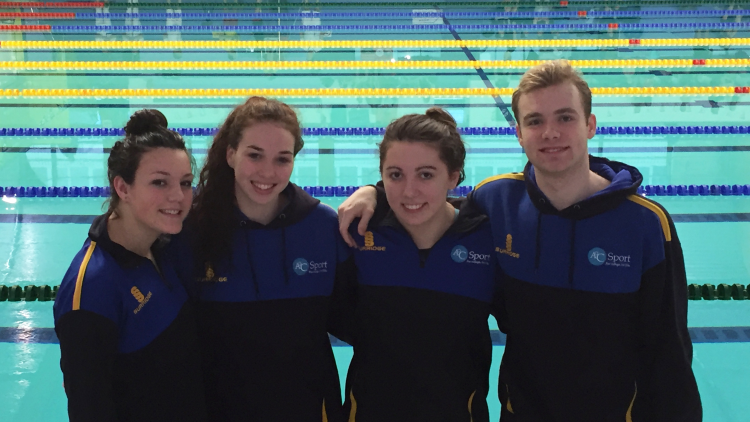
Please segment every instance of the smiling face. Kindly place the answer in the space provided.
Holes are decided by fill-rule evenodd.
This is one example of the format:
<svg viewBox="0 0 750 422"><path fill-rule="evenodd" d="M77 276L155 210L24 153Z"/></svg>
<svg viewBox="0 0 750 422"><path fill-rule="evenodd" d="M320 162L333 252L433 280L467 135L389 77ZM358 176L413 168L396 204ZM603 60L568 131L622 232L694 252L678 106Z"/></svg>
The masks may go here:
<svg viewBox="0 0 750 422"><path fill-rule="evenodd" d="M114 180L114 186L120 199L119 207L128 207L129 211L125 214L133 217L133 221L129 221L129 230L138 232L146 237L156 237L162 234L175 234L181 231L183 221L189 212L192 201L192 185L193 177L190 160L183 149L157 148L146 152L142 156L132 184L128 184L118 175Z"/></svg>
<svg viewBox="0 0 750 422"><path fill-rule="evenodd" d="M588 171L588 158L587 141L596 134L596 117L592 114L586 119L580 93L573 83L562 83L522 94L518 101L519 122L517 127L519 142L537 172L552 176L559 176L578 171Z"/></svg>
<svg viewBox="0 0 750 422"><path fill-rule="evenodd" d="M397 218L401 224L408 228L414 228L428 226L436 220L440 211L445 209L447 191L456 187L459 176L458 170L450 173L447 166L441 159L437 149L422 142L391 141L382 165L382 177L388 201Z"/></svg>
<svg viewBox="0 0 750 422"><path fill-rule="evenodd" d="M294 137L289 131L269 122L255 124L243 130L241 137L236 149L228 146L226 159L229 166L234 170L235 180L235 195L241 210L275 207L278 202L279 195L288 185L294 165Z"/></svg>

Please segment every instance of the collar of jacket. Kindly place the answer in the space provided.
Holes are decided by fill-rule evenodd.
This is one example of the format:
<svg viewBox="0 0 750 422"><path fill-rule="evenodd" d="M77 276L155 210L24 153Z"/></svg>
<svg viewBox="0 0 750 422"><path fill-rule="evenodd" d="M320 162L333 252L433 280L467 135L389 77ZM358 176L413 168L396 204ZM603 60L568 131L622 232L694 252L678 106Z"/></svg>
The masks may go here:
<svg viewBox="0 0 750 422"><path fill-rule="evenodd" d="M236 207L235 212L239 226L248 229L266 229L270 230L288 227L297 223L302 220L314 210L320 202L319 200L314 198L294 183L289 182L285 188L280 194L287 195L288 203L270 223L266 225L253 221L248 218Z"/></svg>
<svg viewBox="0 0 750 422"><path fill-rule="evenodd" d="M104 214L95 218L90 228L88 235L91 240L96 242L98 246L111 255L122 268L135 268L145 262L149 262L148 258L144 257L129 250L119 244L112 241L109 237L107 223L109 218L109 214ZM151 250L155 257L169 242L169 235L162 235L151 245Z"/></svg>
<svg viewBox="0 0 750 422"><path fill-rule="evenodd" d="M588 218L605 212L617 207L630 195L637 194L637 190L643 180L641 173L636 168L620 162L612 161L602 157L589 156L590 170L612 182L610 186L586 199L561 210L557 210L536 184L533 167L529 161L526 165L523 172L527 191L536 208L542 213L556 215L564 218L578 220Z"/></svg>

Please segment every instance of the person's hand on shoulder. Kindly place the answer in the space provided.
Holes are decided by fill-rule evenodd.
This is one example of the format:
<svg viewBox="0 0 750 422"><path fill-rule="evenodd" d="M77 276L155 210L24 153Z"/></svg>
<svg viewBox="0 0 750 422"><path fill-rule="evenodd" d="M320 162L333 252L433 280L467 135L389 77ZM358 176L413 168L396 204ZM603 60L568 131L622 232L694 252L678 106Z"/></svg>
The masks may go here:
<svg viewBox="0 0 750 422"><path fill-rule="evenodd" d="M338 207L339 228L341 236L350 247L357 247L356 243L349 232L349 227L356 217L361 219L358 226L358 234L364 236L369 222L375 211L377 203L377 196L376 189L372 186L364 186L356 191Z"/></svg>

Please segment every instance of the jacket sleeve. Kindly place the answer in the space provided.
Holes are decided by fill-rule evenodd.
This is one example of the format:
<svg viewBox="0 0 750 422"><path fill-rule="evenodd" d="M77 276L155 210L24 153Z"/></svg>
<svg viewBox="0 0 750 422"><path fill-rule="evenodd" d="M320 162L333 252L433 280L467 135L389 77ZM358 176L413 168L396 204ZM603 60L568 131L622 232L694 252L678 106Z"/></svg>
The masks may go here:
<svg viewBox="0 0 750 422"><path fill-rule="evenodd" d="M499 330L505 334L508 334L507 321L508 321L505 303L505 294L503 290L503 285L502 281L504 276L498 264L495 273L495 289L490 309L491 315L495 317Z"/></svg>
<svg viewBox="0 0 750 422"><path fill-rule="evenodd" d="M640 358L642 369L636 389L636 402L641 398L647 402L650 415L645 419L663 422L697 422L702 420L702 407L696 381L691 367L693 350L687 326L687 284L682 249L671 217L664 211L669 224L671 239L664 242L665 260L643 273L639 294L640 306Z"/></svg>
<svg viewBox="0 0 750 422"><path fill-rule="evenodd" d="M60 319L55 328L60 343L61 353L61 367L64 378L64 386L68 399L68 414L71 422L102 422L117 421L116 409L113 397L113 371L118 342L118 328L112 320L90 311L78 310L69 312Z"/></svg>
<svg viewBox="0 0 750 422"><path fill-rule="evenodd" d="M355 336L355 322L356 292L356 283L357 271L353 254L343 262L338 264L336 270L334 288L329 309L328 322L328 332L343 341L354 346Z"/></svg>
<svg viewBox="0 0 750 422"><path fill-rule="evenodd" d="M384 187L383 181L381 180L374 186L376 190L377 203L376 207L375 212L371 220L373 222L381 221L391 210L391 208L388 202Z"/></svg>

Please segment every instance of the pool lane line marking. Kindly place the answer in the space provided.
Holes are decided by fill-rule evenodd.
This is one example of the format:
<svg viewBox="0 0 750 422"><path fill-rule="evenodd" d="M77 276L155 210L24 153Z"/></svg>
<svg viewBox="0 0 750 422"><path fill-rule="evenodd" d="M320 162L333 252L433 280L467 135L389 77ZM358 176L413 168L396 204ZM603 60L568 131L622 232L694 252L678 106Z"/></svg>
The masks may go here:
<svg viewBox="0 0 750 422"><path fill-rule="evenodd" d="M58 215L36 214L0 214L0 223L18 223L59 224L91 224L97 215ZM750 213L704 213L700 214L671 214L673 221L680 223L711 223L734 222L750 222ZM92 199L104 199L100 197Z"/></svg>
<svg viewBox="0 0 750 422"><path fill-rule="evenodd" d="M750 326L735 326L733 327L689 327L688 331L693 344L714 343L750 343ZM27 328L11 327L0 327L0 343L23 344L60 344L54 328L40 327ZM507 336L498 330L490 330L490 335L493 346L506 346ZM351 347L346 343L329 335L329 339L333 347ZM12 306L13 302L5 304L0 304L0 309L4 306Z"/></svg>
<svg viewBox="0 0 750 422"><path fill-rule="evenodd" d="M499 95L492 95L493 99L500 110L509 127L516 127L516 121L507 106ZM475 70L478 75L482 80L487 88L494 89L494 86L480 65L476 65ZM443 21L448 27L452 36L460 43L462 41L459 35L456 31L450 24L446 17L442 17ZM460 47L470 62L477 62L471 51L465 45Z"/></svg>

